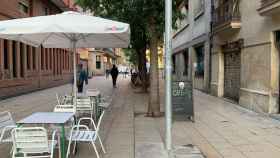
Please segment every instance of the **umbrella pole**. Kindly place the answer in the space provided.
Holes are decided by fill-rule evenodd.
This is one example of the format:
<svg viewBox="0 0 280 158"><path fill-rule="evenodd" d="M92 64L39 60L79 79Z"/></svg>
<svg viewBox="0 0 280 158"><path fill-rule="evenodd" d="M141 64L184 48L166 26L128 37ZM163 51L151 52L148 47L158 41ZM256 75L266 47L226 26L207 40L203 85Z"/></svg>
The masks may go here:
<svg viewBox="0 0 280 158"><path fill-rule="evenodd" d="M73 85L74 101L74 105L76 108L77 93L77 75L75 74L77 74L76 70L77 72L76 67L76 42L74 41L72 41L73 57L73 69L74 81Z"/></svg>

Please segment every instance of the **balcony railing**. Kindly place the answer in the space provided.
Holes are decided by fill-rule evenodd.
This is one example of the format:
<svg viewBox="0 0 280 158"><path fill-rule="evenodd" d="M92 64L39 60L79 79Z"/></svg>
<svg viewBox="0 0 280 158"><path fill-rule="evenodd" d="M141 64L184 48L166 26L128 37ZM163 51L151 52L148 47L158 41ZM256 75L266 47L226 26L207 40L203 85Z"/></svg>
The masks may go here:
<svg viewBox="0 0 280 158"><path fill-rule="evenodd" d="M261 7L266 7L273 4L273 3L278 2L280 1L280 0L261 0Z"/></svg>
<svg viewBox="0 0 280 158"><path fill-rule="evenodd" d="M214 27L218 27L225 24L233 22L240 22L241 18L241 16L239 8L239 0L230 0L218 6L219 7L215 9L213 17L213 23Z"/></svg>
<svg viewBox="0 0 280 158"><path fill-rule="evenodd" d="M260 14L260 15L265 16L267 16L275 14L279 14L280 10L280 0L261 0L261 4L259 9L258 10Z"/></svg>

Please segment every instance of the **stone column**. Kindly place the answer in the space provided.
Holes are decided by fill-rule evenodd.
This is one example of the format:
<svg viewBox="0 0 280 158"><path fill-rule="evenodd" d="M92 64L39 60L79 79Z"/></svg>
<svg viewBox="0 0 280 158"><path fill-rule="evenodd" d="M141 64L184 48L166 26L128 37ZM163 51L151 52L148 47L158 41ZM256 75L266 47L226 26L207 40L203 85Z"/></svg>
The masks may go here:
<svg viewBox="0 0 280 158"><path fill-rule="evenodd" d="M33 50L31 45L29 48L29 53L30 51L29 55L26 56L29 56L30 60L30 70L33 71Z"/></svg>
<svg viewBox="0 0 280 158"><path fill-rule="evenodd" d="M13 62L13 58L12 45L12 41L9 40L8 43L8 58L9 62L8 60L9 70L9 79L13 79L13 64L14 66Z"/></svg>
<svg viewBox="0 0 280 158"><path fill-rule="evenodd" d="M50 48L50 69L53 73L53 48Z"/></svg>
<svg viewBox="0 0 280 158"><path fill-rule="evenodd" d="M219 65L218 74L218 83L217 87L218 87L217 91L218 93L218 97L223 97L224 93L224 55L222 51L221 52L221 48L218 53L218 61Z"/></svg>
<svg viewBox="0 0 280 158"><path fill-rule="evenodd" d="M26 78L27 76L27 60L28 54L27 53L27 49L31 48L26 46L28 45L23 44L23 50L21 52L22 58L23 56L23 62L22 60L23 64L22 62L23 70L22 68L23 72L21 73L23 73L23 77ZM22 65L19 65L19 69L21 66Z"/></svg>
<svg viewBox="0 0 280 158"><path fill-rule="evenodd" d="M46 70L46 57L45 53L46 55L45 51L46 53L46 48L44 48L42 54L41 52L42 56L42 60L43 58L41 65L42 63L41 68L42 66L42 70Z"/></svg>
<svg viewBox="0 0 280 158"><path fill-rule="evenodd" d="M210 92L210 45L209 41L206 41L204 45L204 89L206 92Z"/></svg>
<svg viewBox="0 0 280 158"><path fill-rule="evenodd" d="M21 54L24 58L25 57L23 53L22 51L21 53L20 42L16 42L16 74L17 78L20 78L21 76ZM25 76L26 75L22 76L25 77ZM24 73L25 75L25 72Z"/></svg>

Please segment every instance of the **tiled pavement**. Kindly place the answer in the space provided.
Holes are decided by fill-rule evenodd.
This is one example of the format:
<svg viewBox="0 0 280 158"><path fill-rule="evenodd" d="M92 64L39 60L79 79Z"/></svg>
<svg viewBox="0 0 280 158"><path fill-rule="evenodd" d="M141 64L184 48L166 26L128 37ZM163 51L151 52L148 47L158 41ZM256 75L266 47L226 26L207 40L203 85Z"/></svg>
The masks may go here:
<svg viewBox="0 0 280 158"><path fill-rule="evenodd" d="M185 158L190 157L183 154L186 151L184 147L195 145L209 158L275 158L280 156L280 122L243 109L224 100L195 91L194 95L195 105L195 123L183 121L176 121L173 125L173 137L174 147L178 148L176 158ZM104 95L113 95L113 105L107 113L101 130L103 131L101 135L104 140L108 154L103 155L104 158L150 158L167 157L163 147L164 133L164 118L148 118L144 117L147 105L147 95L142 93L137 93L135 89L131 89L129 83L129 79L121 79L117 89L112 89L111 82L103 77L96 77L90 81L88 88L99 88ZM51 111L56 101L55 96L56 91L61 94L71 91L71 84L44 90L0 101L0 107L1 111L8 110L12 112L16 120L18 120L30 114L35 111ZM94 152L87 150L92 148L82 144L76 157L85 158L94 156ZM0 145L0 157L3 158L9 157L9 151L7 146ZM195 148L191 152L193 158L199 157L199 151Z"/></svg>

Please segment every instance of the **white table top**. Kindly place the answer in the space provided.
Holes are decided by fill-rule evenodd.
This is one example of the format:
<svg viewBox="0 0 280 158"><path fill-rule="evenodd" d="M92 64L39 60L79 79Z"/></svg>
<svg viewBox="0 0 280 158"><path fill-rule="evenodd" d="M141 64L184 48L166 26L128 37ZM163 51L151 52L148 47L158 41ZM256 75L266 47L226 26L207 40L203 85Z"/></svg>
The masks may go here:
<svg viewBox="0 0 280 158"><path fill-rule="evenodd" d="M67 122L69 120L74 116L74 113L67 113L49 112L36 112L25 118L17 122L17 123L22 124L63 124Z"/></svg>

